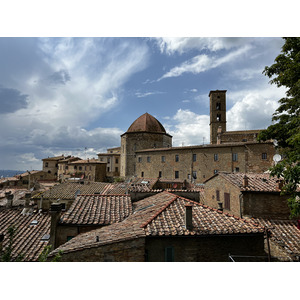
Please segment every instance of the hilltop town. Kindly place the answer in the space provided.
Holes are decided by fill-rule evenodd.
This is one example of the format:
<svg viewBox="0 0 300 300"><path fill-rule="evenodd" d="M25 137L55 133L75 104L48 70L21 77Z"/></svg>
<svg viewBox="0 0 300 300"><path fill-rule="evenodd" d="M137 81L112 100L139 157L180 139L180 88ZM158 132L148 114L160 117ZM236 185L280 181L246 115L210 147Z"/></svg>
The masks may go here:
<svg viewBox="0 0 300 300"><path fill-rule="evenodd" d="M178 147L172 147L172 137L157 119L146 112L135 120L121 136L120 147L109 148L106 153L99 153L97 158L84 159L68 155L42 158L42 170L33 170L11 177L0 179L0 251L6 248L9 242L7 230L11 225L15 226L15 241L11 259L15 261L20 254L24 261L37 261L46 246L51 246L48 261L60 253L62 261L300 261L300 221L291 219L287 201L289 195L281 195L283 179L270 176L268 169L280 159L272 140L262 142L256 141L260 130L226 131L226 90L209 91L210 117L210 144Z"/></svg>

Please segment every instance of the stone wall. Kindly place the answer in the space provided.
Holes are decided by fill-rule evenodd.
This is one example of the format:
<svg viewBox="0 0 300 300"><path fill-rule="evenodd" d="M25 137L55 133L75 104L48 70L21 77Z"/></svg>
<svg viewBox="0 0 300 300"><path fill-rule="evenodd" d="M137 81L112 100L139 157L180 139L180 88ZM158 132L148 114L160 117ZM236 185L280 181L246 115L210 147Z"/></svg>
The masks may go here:
<svg viewBox="0 0 300 300"><path fill-rule="evenodd" d="M110 244L97 247L89 248L67 253L62 254L62 262L103 262L107 261L122 262L141 262L145 261L145 238L140 238L132 240Z"/></svg>
<svg viewBox="0 0 300 300"><path fill-rule="evenodd" d="M232 236L228 235L216 236L180 237L172 238L165 237L151 238L146 238L146 252L148 261L157 262L161 262L165 261L165 252L166 247L173 247L174 261L177 262L223 262L228 261L228 254L256 256L266 255L264 251L264 243L263 234L259 234L255 235L242 235Z"/></svg>
<svg viewBox="0 0 300 300"><path fill-rule="evenodd" d="M214 145L186 147L179 147L162 150L142 151L138 151L136 155L136 173L138 177L153 178L157 178L160 174L163 179L175 179L176 174L178 174L178 179L184 181L193 182L192 176L195 171L197 177L195 180L196 183L202 183L207 179L212 176L218 171L234 172L236 171L245 173L250 172L265 172L272 164L272 158L275 152L272 143L261 144L256 143L245 145ZM267 153L267 159L262 159L262 153ZM232 160L234 152L237 156L237 161ZM178 161L176 161L175 155L178 155ZM164 162L162 159L164 156Z"/></svg>

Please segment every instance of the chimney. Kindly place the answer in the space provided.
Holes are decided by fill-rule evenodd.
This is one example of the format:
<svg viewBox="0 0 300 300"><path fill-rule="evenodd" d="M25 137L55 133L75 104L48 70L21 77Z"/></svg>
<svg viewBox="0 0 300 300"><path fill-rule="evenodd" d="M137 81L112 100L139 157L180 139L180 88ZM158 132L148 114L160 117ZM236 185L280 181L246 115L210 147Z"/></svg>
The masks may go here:
<svg viewBox="0 0 300 300"><path fill-rule="evenodd" d="M282 189L283 185L283 180L280 179L276 181L277 185L277 189L280 190Z"/></svg>
<svg viewBox="0 0 300 300"><path fill-rule="evenodd" d="M247 178L246 173L243 178L243 186L244 188L248 187L248 176Z"/></svg>
<svg viewBox="0 0 300 300"><path fill-rule="evenodd" d="M7 206L7 208L11 208L13 203L13 199L14 195L12 194L10 193L12 192L5 192L5 196L7 200L6 208Z"/></svg>
<svg viewBox="0 0 300 300"><path fill-rule="evenodd" d="M50 213L51 217L50 234L50 245L52 246L52 250L54 250L57 246L57 226L59 222L61 214L62 209L62 205L59 203L53 203L51 204Z"/></svg>
<svg viewBox="0 0 300 300"><path fill-rule="evenodd" d="M31 200L31 193L26 193L25 196L25 208L29 208L30 198Z"/></svg>
<svg viewBox="0 0 300 300"><path fill-rule="evenodd" d="M222 211L223 213L223 203L222 202L218 202L218 210Z"/></svg>
<svg viewBox="0 0 300 300"><path fill-rule="evenodd" d="M4 234L0 234L0 254L2 251L3 246Z"/></svg>
<svg viewBox="0 0 300 300"><path fill-rule="evenodd" d="M193 206L189 204L188 204L186 205L185 206L185 225L186 229L191 230L192 230L193 227L192 222L192 210Z"/></svg>

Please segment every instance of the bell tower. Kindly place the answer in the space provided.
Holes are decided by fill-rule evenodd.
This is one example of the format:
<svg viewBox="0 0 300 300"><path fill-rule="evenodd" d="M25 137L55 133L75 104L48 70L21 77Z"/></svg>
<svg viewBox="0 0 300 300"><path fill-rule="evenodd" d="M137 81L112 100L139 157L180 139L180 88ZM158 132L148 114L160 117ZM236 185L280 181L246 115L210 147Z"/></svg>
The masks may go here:
<svg viewBox="0 0 300 300"><path fill-rule="evenodd" d="M209 95L210 99L210 143L213 144L217 144L217 142L218 128L221 127L222 131L222 132L226 132L226 94L227 90L217 90L215 91L210 91Z"/></svg>

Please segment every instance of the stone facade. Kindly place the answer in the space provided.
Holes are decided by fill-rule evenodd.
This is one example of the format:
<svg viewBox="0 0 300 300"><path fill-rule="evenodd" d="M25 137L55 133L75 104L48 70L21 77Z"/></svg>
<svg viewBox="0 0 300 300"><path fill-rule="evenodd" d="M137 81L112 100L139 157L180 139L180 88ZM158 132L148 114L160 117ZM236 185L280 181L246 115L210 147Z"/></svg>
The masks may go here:
<svg viewBox="0 0 300 300"><path fill-rule="evenodd" d="M141 150L136 152L136 174L138 177L155 178L160 177L164 179L168 179L173 180L177 179L182 181L187 180L187 182L203 183L207 179L219 171L234 172L265 172L272 164L272 158L275 153L275 151L272 143L251 143L238 143L227 145L208 145L184 147L176 147L161 149Z"/></svg>
<svg viewBox="0 0 300 300"><path fill-rule="evenodd" d="M43 159L42 158L43 164L43 171L49 174L50 174L51 178L55 180L57 179L58 173L58 163L61 159L62 160L72 157L70 156L66 156L62 155L60 156L54 157L50 157Z"/></svg>
<svg viewBox="0 0 300 300"><path fill-rule="evenodd" d="M107 149L107 153L101 153L97 154L98 156L99 161L107 164L107 166L106 173L108 177L119 177L120 175L120 156L121 148L119 147L115 147L117 148L111 148Z"/></svg>

